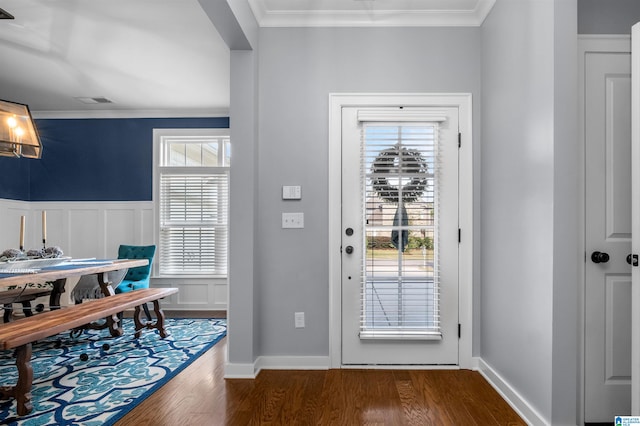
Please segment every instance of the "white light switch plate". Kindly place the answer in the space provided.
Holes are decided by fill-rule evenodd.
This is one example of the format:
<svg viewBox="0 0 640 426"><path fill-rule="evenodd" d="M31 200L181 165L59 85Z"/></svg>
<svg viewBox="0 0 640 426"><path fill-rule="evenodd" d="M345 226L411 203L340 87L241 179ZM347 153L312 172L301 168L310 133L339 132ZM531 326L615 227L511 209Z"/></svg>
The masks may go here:
<svg viewBox="0 0 640 426"><path fill-rule="evenodd" d="M282 213L282 228L304 228L304 213Z"/></svg>

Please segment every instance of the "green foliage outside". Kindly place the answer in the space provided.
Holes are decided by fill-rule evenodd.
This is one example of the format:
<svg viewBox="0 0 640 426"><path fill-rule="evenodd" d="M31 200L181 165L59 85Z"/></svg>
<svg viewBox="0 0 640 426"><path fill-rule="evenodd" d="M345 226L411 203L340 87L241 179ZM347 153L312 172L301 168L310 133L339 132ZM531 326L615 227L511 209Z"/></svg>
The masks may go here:
<svg viewBox="0 0 640 426"><path fill-rule="evenodd" d="M433 239L427 236L423 237L418 236L410 234L408 240L407 249L420 249L424 247L428 250L433 250ZM367 237L367 249L395 249L391 241L391 237Z"/></svg>

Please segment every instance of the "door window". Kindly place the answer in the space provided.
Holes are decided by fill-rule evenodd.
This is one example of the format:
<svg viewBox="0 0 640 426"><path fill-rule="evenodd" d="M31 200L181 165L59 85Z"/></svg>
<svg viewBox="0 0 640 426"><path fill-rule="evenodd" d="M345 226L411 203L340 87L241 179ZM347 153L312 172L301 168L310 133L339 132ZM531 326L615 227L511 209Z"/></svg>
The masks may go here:
<svg viewBox="0 0 640 426"><path fill-rule="evenodd" d="M362 292L360 338L426 336L440 339L438 261L436 254L438 244L437 149L438 123L411 124L393 123L365 124L362 128L363 148L362 169L362 194L365 211L364 231L366 252L363 264L363 287Z"/></svg>

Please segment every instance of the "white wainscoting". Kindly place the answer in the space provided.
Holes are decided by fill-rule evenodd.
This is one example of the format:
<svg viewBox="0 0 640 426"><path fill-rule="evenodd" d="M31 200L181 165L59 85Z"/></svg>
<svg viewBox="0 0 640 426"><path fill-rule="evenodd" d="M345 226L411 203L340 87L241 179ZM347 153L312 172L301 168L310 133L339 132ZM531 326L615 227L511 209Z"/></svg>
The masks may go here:
<svg viewBox="0 0 640 426"><path fill-rule="evenodd" d="M0 199L0 252L7 248L17 248L19 244L20 216L26 216L25 249L38 248L42 247L42 211L46 209L47 223L47 246L60 246L66 255L76 258L94 257L100 259L109 259L116 258L119 244L143 245L154 244L155 222L154 203L150 201L124 202L29 202ZM198 310L227 310L227 278L192 278L158 277L156 268L150 284L154 287L176 287L180 289L178 293L167 298L163 304L163 309Z"/></svg>

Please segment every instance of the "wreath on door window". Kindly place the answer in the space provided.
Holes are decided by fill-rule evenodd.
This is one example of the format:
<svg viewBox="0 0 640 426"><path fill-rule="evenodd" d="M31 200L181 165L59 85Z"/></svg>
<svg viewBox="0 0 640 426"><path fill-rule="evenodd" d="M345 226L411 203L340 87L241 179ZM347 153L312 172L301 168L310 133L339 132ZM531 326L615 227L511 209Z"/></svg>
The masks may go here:
<svg viewBox="0 0 640 426"><path fill-rule="evenodd" d="M380 152L373 162L371 167L372 177L372 186L378 197L387 202L397 204L399 201L399 194L402 193L402 199L404 203L413 202L421 197L427 185L427 173L428 167L426 162L418 150L403 148L396 146ZM389 175L398 173L400 176L410 178L409 182L403 185L392 185L389 181Z"/></svg>

